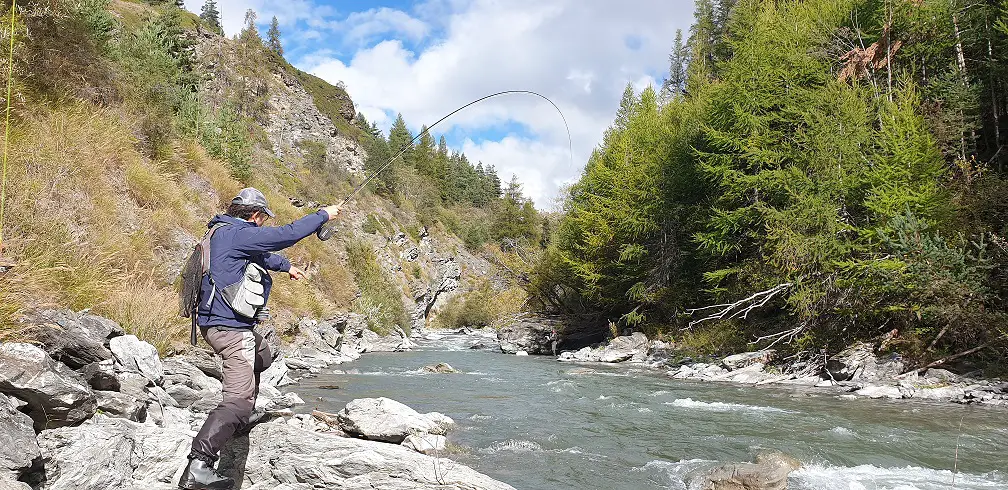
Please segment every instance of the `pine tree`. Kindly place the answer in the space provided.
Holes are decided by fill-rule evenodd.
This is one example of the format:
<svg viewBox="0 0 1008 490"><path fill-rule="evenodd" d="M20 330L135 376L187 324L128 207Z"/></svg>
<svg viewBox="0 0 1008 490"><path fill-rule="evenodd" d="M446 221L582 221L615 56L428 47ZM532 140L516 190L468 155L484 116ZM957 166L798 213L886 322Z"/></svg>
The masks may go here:
<svg viewBox="0 0 1008 490"><path fill-rule="evenodd" d="M273 16L268 33L267 47L276 54L282 57L284 52L280 37L281 37L278 20L276 16Z"/></svg>
<svg viewBox="0 0 1008 490"><path fill-rule="evenodd" d="M257 13L252 9L248 9L245 14L245 21L244 26L239 36L240 41L247 47L253 48L256 47L260 47L263 45L261 35L260 35L256 24L257 20Z"/></svg>
<svg viewBox="0 0 1008 490"><path fill-rule="evenodd" d="M681 95L686 88L688 59L689 53L683 41L681 30L677 30L675 41L672 51L669 56L670 65L668 77L663 82L661 93L661 98L663 102Z"/></svg>
<svg viewBox="0 0 1008 490"><path fill-rule="evenodd" d="M206 0L201 11L200 18L215 32L220 35L223 35L223 29L221 24L220 13L217 7L217 4L215 0Z"/></svg>

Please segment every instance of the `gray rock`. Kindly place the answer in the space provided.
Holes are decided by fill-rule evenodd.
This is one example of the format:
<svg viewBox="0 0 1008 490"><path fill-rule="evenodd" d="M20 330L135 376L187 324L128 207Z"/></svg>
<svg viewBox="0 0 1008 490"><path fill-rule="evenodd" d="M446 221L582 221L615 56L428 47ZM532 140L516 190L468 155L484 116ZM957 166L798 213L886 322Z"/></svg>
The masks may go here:
<svg viewBox="0 0 1008 490"><path fill-rule="evenodd" d="M341 429L346 433L360 436L370 440L390 442L397 444L402 443L409 434L426 434L443 435L455 424L452 419L440 413L419 414L411 408L397 401L382 397L358 399L351 401L337 416Z"/></svg>
<svg viewBox="0 0 1008 490"><path fill-rule="evenodd" d="M98 362L94 362L85 366L78 371L88 384L95 390L114 391L121 391L120 383L114 371L112 358Z"/></svg>
<svg viewBox="0 0 1008 490"><path fill-rule="evenodd" d="M530 354L543 355L555 355L554 347L558 332L563 327L559 322L542 318L530 318L502 328L498 331L498 339L502 352L508 354L514 354L519 351L525 351Z"/></svg>
<svg viewBox="0 0 1008 490"><path fill-rule="evenodd" d="M207 375L201 370L187 361L183 358L177 357L171 357L163 360L164 375L165 385L183 385L198 391L206 390L220 392L222 388L222 382Z"/></svg>
<svg viewBox="0 0 1008 490"><path fill-rule="evenodd" d="M742 353L729 356L723 359L722 363L727 369L732 370L739 369L755 363L759 363L765 365L774 359L776 352L772 349L759 351Z"/></svg>
<svg viewBox="0 0 1008 490"><path fill-rule="evenodd" d="M773 451L759 454L754 463L734 463L721 466L712 470L706 477L702 489L707 490L784 490L788 489L787 478L790 473L800 467L800 462L780 452Z"/></svg>
<svg viewBox="0 0 1008 490"><path fill-rule="evenodd" d="M598 355L599 362L612 363L622 362L633 359L638 360L642 360L647 357L649 345L647 337L642 332L635 332L630 335L617 337L613 339L606 345L599 350Z"/></svg>
<svg viewBox="0 0 1008 490"><path fill-rule="evenodd" d="M445 451L447 447L447 440L445 436L439 435L433 435L428 434L424 435L411 435L407 436L402 445L419 453L435 456Z"/></svg>
<svg viewBox="0 0 1008 490"><path fill-rule="evenodd" d="M146 387L151 384L150 380L138 373L116 373L116 377L119 383L120 387L119 391L139 399L146 397Z"/></svg>
<svg viewBox="0 0 1008 490"><path fill-rule="evenodd" d="M84 328L101 336L108 340L120 336L125 335L124 329L116 322L106 318L82 312L79 316L79 321Z"/></svg>
<svg viewBox="0 0 1008 490"><path fill-rule="evenodd" d="M289 376L289 372L288 365L282 360L275 360L267 369L260 374L260 384L265 386L282 387L295 383Z"/></svg>
<svg viewBox="0 0 1008 490"><path fill-rule="evenodd" d="M41 347L55 360L62 362L75 370L95 362L111 359L112 354L105 344L111 328L103 323L91 320L86 322L81 320L81 316L69 310L45 310L28 313L21 321L25 324L28 335L38 341Z"/></svg>
<svg viewBox="0 0 1008 490"><path fill-rule="evenodd" d="M110 339L110 348L116 360L116 365L124 372L132 372L140 374L156 384L161 384L164 377L164 369L157 350L154 346L131 335L126 335Z"/></svg>
<svg viewBox="0 0 1008 490"><path fill-rule="evenodd" d="M43 350L33 345L20 343L0 344L0 392L27 401L28 415L32 418L36 432L48 428L76 424L92 416L97 408L97 403L93 392L81 376L64 365L55 361Z"/></svg>
<svg viewBox="0 0 1008 490"><path fill-rule="evenodd" d="M17 473L12 472L8 473L0 472L0 490L32 490L31 486L17 480Z"/></svg>
<svg viewBox="0 0 1008 490"><path fill-rule="evenodd" d="M962 378L960 376L945 369L931 368L924 373L923 378L927 380L933 384L938 383L952 384L961 382Z"/></svg>
<svg viewBox="0 0 1008 490"><path fill-rule="evenodd" d="M208 376L219 381L223 379L223 370L221 358L211 351L200 349L193 349L181 356L175 356L174 358L188 363L194 366Z"/></svg>
<svg viewBox="0 0 1008 490"><path fill-rule="evenodd" d="M194 403L202 398L202 396L200 392L184 384L174 384L165 388L165 392L173 399L180 408L185 408L190 406Z"/></svg>
<svg viewBox="0 0 1008 490"><path fill-rule="evenodd" d="M932 400L952 401L961 398L965 395L965 389L960 386L944 386L946 387L926 388L917 388L912 394L913 398Z"/></svg>
<svg viewBox="0 0 1008 490"><path fill-rule="evenodd" d="M31 418L17 410L17 404L11 399L0 393L0 472L6 471L19 473L32 467L40 457L40 452L36 439L36 435Z"/></svg>
<svg viewBox="0 0 1008 490"><path fill-rule="evenodd" d="M562 361L618 363L630 360L643 361L647 358L649 352L650 344L645 335L640 332L635 332L630 335L617 337L599 347L594 348L586 347L574 352L562 352L558 358Z"/></svg>
<svg viewBox="0 0 1008 490"><path fill-rule="evenodd" d="M143 422L146 420L147 412L145 401L138 400L132 396L116 392L106 391L96 391L95 393L98 404L98 410L104 413L138 422Z"/></svg>
<svg viewBox="0 0 1008 490"><path fill-rule="evenodd" d="M865 381L870 382L893 378L902 373L904 366L901 358L897 355L891 355L887 358L880 361L875 355L871 345L860 341L828 359L826 363L826 377L836 381Z"/></svg>
<svg viewBox="0 0 1008 490"><path fill-rule="evenodd" d="M458 373L460 372L447 363L442 362L434 365L430 365L424 366L423 371L430 373Z"/></svg>
<svg viewBox="0 0 1008 490"><path fill-rule="evenodd" d="M903 394L899 388L895 386L885 386L869 385L855 392L856 395L877 399L881 398L898 399L903 398Z"/></svg>

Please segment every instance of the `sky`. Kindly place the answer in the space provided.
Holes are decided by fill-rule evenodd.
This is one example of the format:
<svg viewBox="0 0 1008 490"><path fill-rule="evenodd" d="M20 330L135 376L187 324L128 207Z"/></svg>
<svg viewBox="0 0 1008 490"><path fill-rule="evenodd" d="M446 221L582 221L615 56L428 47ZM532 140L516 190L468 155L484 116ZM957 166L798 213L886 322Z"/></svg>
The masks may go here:
<svg viewBox="0 0 1008 490"><path fill-rule="evenodd" d="M278 18L286 59L299 68L333 83L343 82L358 110L386 132L400 112L414 133L471 100L502 90L531 90L545 95L559 107L570 128L570 146L563 119L548 101L530 95L506 95L475 105L443 122L431 132L436 136L445 135L451 150L464 151L470 161L495 166L504 182L517 174L525 192L541 210L554 210L564 185L575 182L614 116L627 83L640 90L651 84L659 87L668 70L668 57L678 28L686 33L693 18L693 0L428 0L419 2L340 0L217 0L225 33L232 36L241 30L246 9L257 11L259 29L264 35L273 16ZM185 0L187 9L199 13L204 0Z"/></svg>

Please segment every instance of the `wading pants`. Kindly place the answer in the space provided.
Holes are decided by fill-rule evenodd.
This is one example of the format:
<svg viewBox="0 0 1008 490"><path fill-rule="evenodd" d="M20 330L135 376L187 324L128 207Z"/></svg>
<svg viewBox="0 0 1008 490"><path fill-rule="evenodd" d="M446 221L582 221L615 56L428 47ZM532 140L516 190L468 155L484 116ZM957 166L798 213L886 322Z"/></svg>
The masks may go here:
<svg viewBox="0 0 1008 490"><path fill-rule="evenodd" d="M273 355L268 345L260 335L251 330L232 330L213 327L205 327L200 329L204 338L219 356L223 357L223 401L211 411L202 427L194 439L190 459L199 459L212 463L217 459L219 451L235 432L247 424L253 411L258 390L260 373L272 365Z"/></svg>

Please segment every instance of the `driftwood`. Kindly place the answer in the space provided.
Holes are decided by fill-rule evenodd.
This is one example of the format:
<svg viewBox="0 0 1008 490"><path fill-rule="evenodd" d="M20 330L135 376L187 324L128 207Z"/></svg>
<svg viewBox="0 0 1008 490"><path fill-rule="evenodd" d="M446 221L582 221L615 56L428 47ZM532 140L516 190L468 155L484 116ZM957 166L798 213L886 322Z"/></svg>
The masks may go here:
<svg viewBox="0 0 1008 490"><path fill-rule="evenodd" d="M765 305L778 294L790 288L793 283L783 283L764 291L758 292L748 297L733 303L707 306L699 308L686 310L686 314L693 315L704 312L713 312L706 316L690 322L689 327L696 325L709 320L727 320L739 318L745 319L750 312ZM789 332L782 332L782 336L787 336ZM780 334L774 334L772 337Z"/></svg>
<svg viewBox="0 0 1008 490"><path fill-rule="evenodd" d="M329 427L338 428L340 427L336 415L315 409L311 412L312 417L328 425Z"/></svg>

